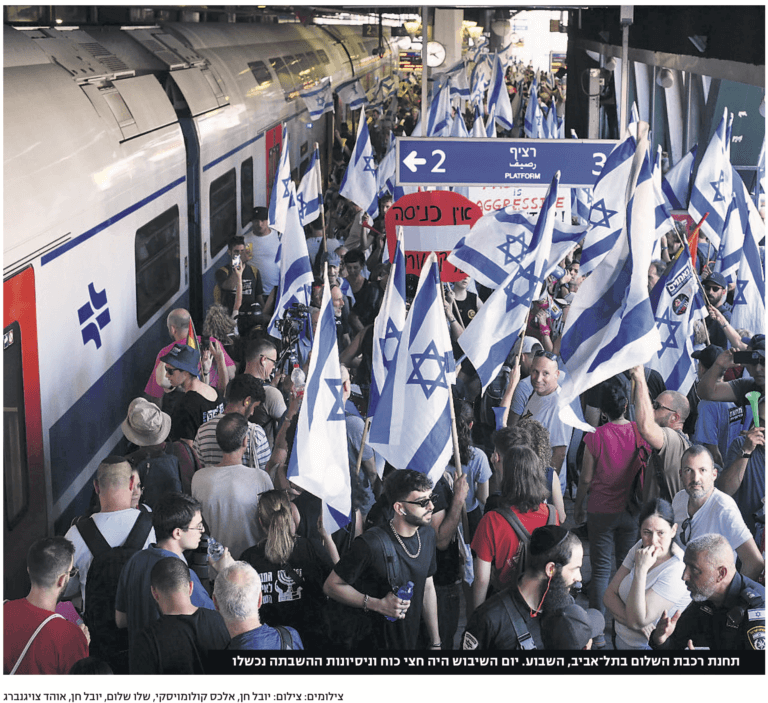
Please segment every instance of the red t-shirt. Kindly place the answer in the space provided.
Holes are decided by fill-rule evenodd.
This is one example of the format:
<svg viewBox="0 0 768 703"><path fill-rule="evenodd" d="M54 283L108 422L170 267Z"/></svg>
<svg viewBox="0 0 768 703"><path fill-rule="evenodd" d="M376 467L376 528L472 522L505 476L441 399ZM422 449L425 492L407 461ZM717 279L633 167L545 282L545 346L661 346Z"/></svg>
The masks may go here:
<svg viewBox="0 0 768 703"><path fill-rule="evenodd" d="M82 630L76 625L63 618L57 617L48 622L37 635L15 674L68 674L74 663L89 656L88 642ZM39 625L53 613L34 606L24 598L4 603L4 673L8 675L15 665L28 641Z"/></svg>
<svg viewBox="0 0 768 703"><path fill-rule="evenodd" d="M498 571L499 584L504 587L511 583L514 571L520 556L520 545L518 537L509 523L504 517L493 510L484 515L479 524L472 541L471 546L475 553L481 560L493 563ZM510 507L527 530L532 533L534 529L546 525L549 512L546 503L541 503L537 509L523 514L514 507ZM559 524L559 516L556 523Z"/></svg>

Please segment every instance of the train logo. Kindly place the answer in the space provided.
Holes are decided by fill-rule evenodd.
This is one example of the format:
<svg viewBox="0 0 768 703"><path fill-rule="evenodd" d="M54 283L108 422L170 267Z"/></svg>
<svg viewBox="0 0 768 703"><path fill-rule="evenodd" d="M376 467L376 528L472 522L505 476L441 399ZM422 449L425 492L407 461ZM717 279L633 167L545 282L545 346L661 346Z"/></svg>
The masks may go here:
<svg viewBox="0 0 768 703"><path fill-rule="evenodd" d="M100 292L96 291L93 283L89 283L88 290L90 300L78 309L78 314L80 325L85 325L81 330L84 346L90 341L93 341L98 349L102 346L100 331L104 329L111 319L107 303L106 288ZM86 325L89 319L97 313L100 309L102 311L95 317L95 322L91 321Z"/></svg>

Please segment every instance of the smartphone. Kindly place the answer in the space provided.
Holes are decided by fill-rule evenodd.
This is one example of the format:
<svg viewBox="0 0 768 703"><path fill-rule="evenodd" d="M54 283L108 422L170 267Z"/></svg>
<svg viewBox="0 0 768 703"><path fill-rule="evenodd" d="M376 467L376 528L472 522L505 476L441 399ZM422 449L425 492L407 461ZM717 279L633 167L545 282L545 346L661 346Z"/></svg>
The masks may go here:
<svg viewBox="0 0 768 703"><path fill-rule="evenodd" d="M69 621L79 626L83 623L82 618L70 601L62 601L57 603L55 611Z"/></svg>
<svg viewBox="0 0 768 703"><path fill-rule="evenodd" d="M241 258L239 254L238 254L232 257L232 267L234 268L239 266L241 262Z"/></svg>
<svg viewBox="0 0 768 703"><path fill-rule="evenodd" d="M738 365L751 365L756 363L762 357L757 351L734 351L733 358L734 363Z"/></svg>

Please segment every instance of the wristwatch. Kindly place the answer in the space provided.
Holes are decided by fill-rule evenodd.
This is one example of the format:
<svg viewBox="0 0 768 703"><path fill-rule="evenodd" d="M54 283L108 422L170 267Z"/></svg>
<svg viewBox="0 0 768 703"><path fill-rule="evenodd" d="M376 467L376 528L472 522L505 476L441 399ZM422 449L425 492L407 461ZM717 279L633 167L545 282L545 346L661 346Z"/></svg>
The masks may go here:
<svg viewBox="0 0 768 703"><path fill-rule="evenodd" d="M750 452L744 452L744 450L741 454L741 458L748 459L751 457L752 453Z"/></svg>

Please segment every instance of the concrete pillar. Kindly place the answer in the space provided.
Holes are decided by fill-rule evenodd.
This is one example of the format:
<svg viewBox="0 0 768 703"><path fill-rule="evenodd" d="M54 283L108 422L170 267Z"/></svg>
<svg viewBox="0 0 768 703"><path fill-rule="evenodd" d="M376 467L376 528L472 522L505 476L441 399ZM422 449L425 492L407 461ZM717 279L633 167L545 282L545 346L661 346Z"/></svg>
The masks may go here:
<svg viewBox="0 0 768 703"><path fill-rule="evenodd" d="M462 37L463 9L445 9L435 8L434 13L433 39L446 46L446 56L444 64L436 69L439 71L444 70L458 62L462 55Z"/></svg>

